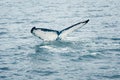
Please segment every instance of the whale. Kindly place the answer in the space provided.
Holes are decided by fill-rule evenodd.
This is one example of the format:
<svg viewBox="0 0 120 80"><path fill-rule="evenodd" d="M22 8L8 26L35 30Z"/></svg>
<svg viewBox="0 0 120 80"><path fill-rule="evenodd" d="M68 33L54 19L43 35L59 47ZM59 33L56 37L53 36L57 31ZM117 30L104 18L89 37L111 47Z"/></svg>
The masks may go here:
<svg viewBox="0 0 120 80"><path fill-rule="evenodd" d="M72 25L60 31L56 30L49 29L45 28L38 28L34 27L31 29L31 33L35 36L39 38L44 41L51 41L60 40L64 39L67 35L72 34L70 33L76 30L77 30L82 27L89 22L89 18L88 20L82 21Z"/></svg>

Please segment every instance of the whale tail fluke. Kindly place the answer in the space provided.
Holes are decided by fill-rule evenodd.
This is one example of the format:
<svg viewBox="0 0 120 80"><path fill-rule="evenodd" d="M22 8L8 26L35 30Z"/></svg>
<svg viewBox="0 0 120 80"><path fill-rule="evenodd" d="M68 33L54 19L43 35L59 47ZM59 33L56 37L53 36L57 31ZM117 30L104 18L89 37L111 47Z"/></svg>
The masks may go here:
<svg viewBox="0 0 120 80"><path fill-rule="evenodd" d="M65 37L72 32L80 28L89 22L89 18L88 20L77 23L66 28L60 31L48 29L42 28L38 28L34 27L31 29L31 33L36 36L45 41L51 41L60 39L64 39L64 37Z"/></svg>

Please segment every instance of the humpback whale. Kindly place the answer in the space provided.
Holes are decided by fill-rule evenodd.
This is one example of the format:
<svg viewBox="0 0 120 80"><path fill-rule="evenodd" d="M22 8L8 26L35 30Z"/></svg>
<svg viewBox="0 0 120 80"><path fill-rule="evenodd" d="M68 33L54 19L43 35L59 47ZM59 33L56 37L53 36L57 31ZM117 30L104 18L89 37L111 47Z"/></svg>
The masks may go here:
<svg viewBox="0 0 120 80"><path fill-rule="evenodd" d="M31 33L35 36L45 41L51 41L64 39L67 35L76 30L80 28L89 22L89 19L81 22L79 22L68 27L60 31L56 30L49 29L43 28L38 28L34 27L31 29Z"/></svg>

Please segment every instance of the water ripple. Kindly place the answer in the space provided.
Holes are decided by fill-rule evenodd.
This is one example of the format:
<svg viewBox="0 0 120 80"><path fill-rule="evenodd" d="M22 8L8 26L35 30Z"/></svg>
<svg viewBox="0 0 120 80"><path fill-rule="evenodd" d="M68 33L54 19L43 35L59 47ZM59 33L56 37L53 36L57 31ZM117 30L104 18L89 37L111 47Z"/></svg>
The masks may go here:
<svg viewBox="0 0 120 80"><path fill-rule="evenodd" d="M40 75L41 76L49 76L57 73L59 73L55 71L43 70L29 70L31 71L26 71L32 74Z"/></svg>
<svg viewBox="0 0 120 80"><path fill-rule="evenodd" d="M4 35L8 33L6 32L0 32L0 35Z"/></svg>
<svg viewBox="0 0 120 80"><path fill-rule="evenodd" d="M116 75L109 76L111 75L107 76L102 76L102 77L110 79L120 79L120 75L118 74Z"/></svg>
<svg viewBox="0 0 120 80"><path fill-rule="evenodd" d="M8 67L3 67L1 68L0 69L0 70L5 71L9 71L11 69Z"/></svg>

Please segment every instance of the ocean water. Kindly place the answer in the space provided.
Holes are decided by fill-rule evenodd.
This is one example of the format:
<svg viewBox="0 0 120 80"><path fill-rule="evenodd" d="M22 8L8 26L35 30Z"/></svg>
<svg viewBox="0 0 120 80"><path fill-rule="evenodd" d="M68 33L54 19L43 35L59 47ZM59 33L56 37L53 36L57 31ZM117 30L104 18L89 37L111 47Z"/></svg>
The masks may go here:
<svg viewBox="0 0 120 80"><path fill-rule="evenodd" d="M0 80L120 80L120 5L119 0L0 0ZM90 22L83 27L74 32L67 36L65 40L59 41L48 42L44 42L31 34L30 31L33 26L57 30L61 30L73 24L90 18Z"/></svg>

